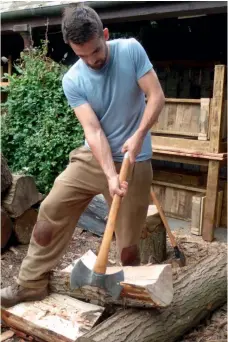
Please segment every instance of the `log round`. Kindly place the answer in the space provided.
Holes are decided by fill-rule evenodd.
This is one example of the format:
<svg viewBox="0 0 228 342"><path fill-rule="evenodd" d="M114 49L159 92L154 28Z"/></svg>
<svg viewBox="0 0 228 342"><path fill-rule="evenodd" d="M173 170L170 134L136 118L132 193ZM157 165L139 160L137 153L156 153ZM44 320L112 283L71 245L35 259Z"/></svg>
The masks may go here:
<svg viewBox="0 0 228 342"><path fill-rule="evenodd" d="M33 228L37 220L38 213L35 209L31 208L27 210L23 213L23 214L15 219L14 224L14 228L15 236L16 236L19 243L23 244L27 244L30 242L31 234L32 234Z"/></svg>
<svg viewBox="0 0 228 342"><path fill-rule="evenodd" d="M12 222L10 218L3 208L1 208L1 248L5 248L11 236L12 232Z"/></svg>
<svg viewBox="0 0 228 342"><path fill-rule="evenodd" d="M184 335L187 331L195 326L212 311L226 302L227 296L227 249L219 247L216 252L195 265L187 267L179 273L178 279L174 283L174 298L172 303L169 307L164 309L140 310L133 309L121 310L93 329L87 334L77 340L77 342L161 342L172 342Z"/></svg>
<svg viewBox="0 0 228 342"><path fill-rule="evenodd" d="M1 155L1 193L3 193L11 186L12 182L12 175L9 168L6 160L2 154Z"/></svg>

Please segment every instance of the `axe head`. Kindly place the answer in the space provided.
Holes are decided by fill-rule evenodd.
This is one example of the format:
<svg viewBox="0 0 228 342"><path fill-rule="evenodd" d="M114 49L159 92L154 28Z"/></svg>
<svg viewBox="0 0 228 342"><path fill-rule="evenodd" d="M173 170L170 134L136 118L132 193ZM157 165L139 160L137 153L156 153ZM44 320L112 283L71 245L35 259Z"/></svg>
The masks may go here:
<svg viewBox="0 0 228 342"><path fill-rule="evenodd" d="M96 259L96 255L92 251L88 251L82 258L77 261L71 273L70 280L70 285L72 289L79 288L88 285L104 289L107 293L115 299L118 299L122 290L122 286L120 284L124 279L124 273L122 270L116 273L112 274L99 274L94 272L93 269Z"/></svg>

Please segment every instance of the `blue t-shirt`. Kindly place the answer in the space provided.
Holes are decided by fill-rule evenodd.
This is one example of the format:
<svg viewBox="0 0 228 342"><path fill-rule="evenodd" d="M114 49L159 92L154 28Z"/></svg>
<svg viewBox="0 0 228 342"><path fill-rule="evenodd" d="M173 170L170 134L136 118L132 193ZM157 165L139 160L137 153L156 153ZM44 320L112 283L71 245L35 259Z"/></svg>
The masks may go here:
<svg viewBox="0 0 228 342"><path fill-rule="evenodd" d="M134 38L128 39L118 39L107 42L110 47L110 56L106 64L99 70L94 70L89 67L80 59L70 68L63 78L63 88L69 104L73 109L83 104L88 103L94 111L107 138L110 145L114 161L121 162L123 158L121 151L123 145L128 138L132 136L139 126L145 109L145 95L138 85L137 81L153 67L142 45ZM144 140L141 152L137 157L136 161L142 161L152 158L151 135L149 131ZM84 143L88 146L87 142Z"/></svg>

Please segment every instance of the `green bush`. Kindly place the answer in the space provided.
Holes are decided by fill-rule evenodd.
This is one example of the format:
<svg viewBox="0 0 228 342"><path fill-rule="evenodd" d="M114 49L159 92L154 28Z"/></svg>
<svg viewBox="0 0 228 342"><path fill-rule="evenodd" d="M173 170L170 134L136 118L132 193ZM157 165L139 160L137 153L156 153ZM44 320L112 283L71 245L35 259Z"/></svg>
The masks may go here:
<svg viewBox="0 0 228 342"><path fill-rule="evenodd" d="M46 50L44 45L42 48L34 49L26 54L22 53L20 62L15 66L19 75L9 76L8 98L5 105L7 112L2 119L2 133L1 137L2 149L3 154L7 158L9 166L13 172L21 172L34 176L39 190L43 193L47 193L50 189L56 176L66 167L68 160L69 152L83 143L83 131L72 110L68 105L62 89L62 76L68 70L65 66L58 64L46 57Z"/></svg>

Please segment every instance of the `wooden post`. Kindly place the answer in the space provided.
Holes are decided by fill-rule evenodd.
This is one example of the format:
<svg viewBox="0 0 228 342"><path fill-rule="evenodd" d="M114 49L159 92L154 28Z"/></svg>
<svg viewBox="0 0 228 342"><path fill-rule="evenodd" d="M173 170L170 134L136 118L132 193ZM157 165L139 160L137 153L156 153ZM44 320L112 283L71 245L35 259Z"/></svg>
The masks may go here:
<svg viewBox="0 0 228 342"><path fill-rule="evenodd" d="M213 90L212 107L210 125L210 152L215 153L219 153L219 149L222 131L221 127L224 102L224 96L225 74L225 69L226 69L225 65L216 65L215 67L214 80Z"/></svg>
<svg viewBox="0 0 228 342"><path fill-rule="evenodd" d="M208 138L208 125L209 121L210 103L210 99L208 98L201 98L201 102L200 119L199 123L200 127L200 132L198 135L198 140L207 140Z"/></svg>
<svg viewBox="0 0 228 342"><path fill-rule="evenodd" d="M24 43L24 51L26 51L30 50L33 44L32 39L32 34L30 25L26 24L20 24L18 25L14 25L13 27L13 31L19 33L23 39Z"/></svg>
<svg viewBox="0 0 228 342"><path fill-rule="evenodd" d="M10 55L8 58L8 73L11 77L12 73L12 58Z"/></svg>
<svg viewBox="0 0 228 342"><path fill-rule="evenodd" d="M216 65L215 68L214 78L213 93L212 104L211 108L210 131L210 153L219 153L220 144L222 133L222 117L224 104L225 82L226 72L225 74L226 69L225 65ZM214 235L216 209L217 193L218 189L219 173L220 162L216 161L210 160L208 169L207 186L204 217L203 224L203 230L202 235L204 240L212 242Z"/></svg>
<svg viewBox="0 0 228 342"><path fill-rule="evenodd" d="M207 188L206 193L205 208L203 224L203 229L202 236L205 241L209 241L209 242L213 241L214 237L215 215L216 217L216 203L217 199L218 183L219 170L220 162L218 161L210 160L209 163L207 181Z"/></svg>

